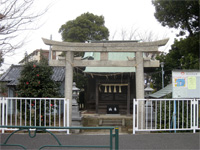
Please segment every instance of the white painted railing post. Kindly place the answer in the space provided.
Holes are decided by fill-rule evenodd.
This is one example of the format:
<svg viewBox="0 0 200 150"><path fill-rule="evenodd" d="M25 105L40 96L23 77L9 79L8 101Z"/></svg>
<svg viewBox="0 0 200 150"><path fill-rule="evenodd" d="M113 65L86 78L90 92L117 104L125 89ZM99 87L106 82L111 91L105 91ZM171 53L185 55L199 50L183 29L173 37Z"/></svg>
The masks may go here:
<svg viewBox="0 0 200 150"><path fill-rule="evenodd" d="M2 125L2 118L3 120L2 113L2 99L4 98L0 97L0 125Z"/></svg>
<svg viewBox="0 0 200 150"><path fill-rule="evenodd" d="M174 104L173 117L173 129L176 129L176 100L174 100ZM173 131L176 133L176 130Z"/></svg>
<svg viewBox="0 0 200 150"><path fill-rule="evenodd" d="M200 99L196 99L197 103L197 129L200 129L200 124L199 119L200 115L199 117L200 113L200 108L199 110L200 106L200 102L199 104Z"/></svg>
<svg viewBox="0 0 200 150"><path fill-rule="evenodd" d="M192 100L193 104L193 133L196 133L196 128L198 128L198 101L195 99Z"/></svg>
<svg viewBox="0 0 200 150"><path fill-rule="evenodd" d="M8 100L9 99L5 98L6 102L6 127L8 124L8 113L9 105Z"/></svg>
<svg viewBox="0 0 200 150"><path fill-rule="evenodd" d="M70 119L70 115L69 117L70 113L70 109L69 111L70 108L69 103L69 99L66 100L67 108L66 107L67 111L67 116L66 114L67 120L67 127L69 127ZM67 129L67 134L69 134L69 129Z"/></svg>
<svg viewBox="0 0 200 150"><path fill-rule="evenodd" d="M194 114L195 116L195 109L194 100L195 99L191 100L191 128L193 129L193 133L195 133L195 128L194 130L195 124L195 119Z"/></svg>
<svg viewBox="0 0 200 150"><path fill-rule="evenodd" d="M2 119L2 126L4 126L4 123L5 119L4 121L5 113L5 98L4 97L1 99L2 103L2 113L1 111ZM4 133L4 128L2 128L2 133Z"/></svg>
<svg viewBox="0 0 200 150"><path fill-rule="evenodd" d="M63 126L66 127L67 121L66 122L67 117L66 119L67 114L66 116L67 112L67 105L66 107L67 103L67 100L65 98L64 103L64 109L63 113L64 111L63 117L64 115L63 122Z"/></svg>
<svg viewBox="0 0 200 150"><path fill-rule="evenodd" d="M135 99L133 99L133 134L135 134Z"/></svg>
<svg viewBox="0 0 200 150"><path fill-rule="evenodd" d="M195 128L196 118L195 114L196 116L196 109L195 98L193 101L193 133L195 133Z"/></svg>

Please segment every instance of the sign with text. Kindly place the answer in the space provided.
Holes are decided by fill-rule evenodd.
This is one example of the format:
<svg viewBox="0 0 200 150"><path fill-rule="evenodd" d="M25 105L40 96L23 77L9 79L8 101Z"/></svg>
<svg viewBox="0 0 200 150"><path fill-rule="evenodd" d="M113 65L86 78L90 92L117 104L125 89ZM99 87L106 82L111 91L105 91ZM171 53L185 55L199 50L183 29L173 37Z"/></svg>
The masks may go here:
<svg viewBox="0 0 200 150"><path fill-rule="evenodd" d="M172 94L173 98L200 98L200 71L196 70L176 70L172 72L172 81L173 87Z"/></svg>
<svg viewBox="0 0 200 150"><path fill-rule="evenodd" d="M107 105L107 114L119 114L119 106L117 105Z"/></svg>

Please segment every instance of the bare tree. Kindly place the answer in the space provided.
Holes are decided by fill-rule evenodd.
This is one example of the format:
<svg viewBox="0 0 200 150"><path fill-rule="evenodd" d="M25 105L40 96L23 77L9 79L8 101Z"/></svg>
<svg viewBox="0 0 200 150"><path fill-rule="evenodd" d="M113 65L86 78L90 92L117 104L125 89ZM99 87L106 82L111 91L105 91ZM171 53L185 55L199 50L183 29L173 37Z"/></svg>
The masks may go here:
<svg viewBox="0 0 200 150"><path fill-rule="evenodd" d="M138 26L137 28L134 24L131 28L131 30L127 30L123 28L122 27L120 32L116 32L118 31L116 29L115 31L112 35L110 39L113 40L116 38L117 33L120 33L118 34L120 39L123 40L138 40L137 37Z"/></svg>
<svg viewBox="0 0 200 150"><path fill-rule="evenodd" d="M128 39L129 40L136 40L137 38L137 32L138 28L134 28L132 27L130 31L125 30L127 29L122 28L120 33L121 35L121 39L124 40Z"/></svg>
<svg viewBox="0 0 200 150"><path fill-rule="evenodd" d="M120 33L121 35L121 39L124 40L134 40L142 42L150 42L166 38L167 37L167 33L166 32L161 35L155 30L147 29L149 30L142 30L138 28L140 27L132 26L131 30L128 30L130 31L123 29L125 28L122 28ZM155 53L144 53L144 56L147 57L152 58L150 59L155 59L155 58L157 54ZM115 33L116 35L116 30Z"/></svg>
<svg viewBox="0 0 200 150"><path fill-rule="evenodd" d="M45 13L48 9L48 7L40 12L34 12L32 7L34 3L34 0L0 0L0 49L1 57L2 57L7 53L12 52L19 48L24 44L24 40L23 39L18 41L16 40L24 30L32 30L37 28L39 28L32 24L37 19Z"/></svg>
<svg viewBox="0 0 200 150"><path fill-rule="evenodd" d="M153 41L158 40L158 36L156 32L155 34L155 31L151 30L144 30L143 32L139 32L138 34L138 38L144 42L149 42Z"/></svg>
<svg viewBox="0 0 200 150"><path fill-rule="evenodd" d="M115 40L114 39L116 35L117 31L116 29L111 38L111 40Z"/></svg>
<svg viewBox="0 0 200 150"><path fill-rule="evenodd" d="M145 30L140 28L139 26L133 25L130 30L125 30L127 29L122 28L120 32L121 40L138 40L144 42L149 42L159 40L167 37L167 33L166 32L161 35L156 29L152 30L154 29L149 29ZM113 37L112 35L112 40L114 39L117 31L116 30Z"/></svg>
<svg viewBox="0 0 200 150"><path fill-rule="evenodd" d="M127 32L127 30L122 28L121 31L121 36L122 40L126 40Z"/></svg>
<svg viewBox="0 0 200 150"><path fill-rule="evenodd" d="M137 40L137 34L138 28L133 26L132 27L129 33L128 40Z"/></svg>

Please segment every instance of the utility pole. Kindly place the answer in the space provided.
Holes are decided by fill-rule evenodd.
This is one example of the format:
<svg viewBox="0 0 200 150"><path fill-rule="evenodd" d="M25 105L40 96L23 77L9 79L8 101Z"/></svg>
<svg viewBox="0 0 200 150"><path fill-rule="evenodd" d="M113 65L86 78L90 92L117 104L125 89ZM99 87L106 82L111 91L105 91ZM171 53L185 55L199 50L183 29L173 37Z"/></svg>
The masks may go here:
<svg viewBox="0 0 200 150"><path fill-rule="evenodd" d="M164 62L161 62L162 74L162 88L164 88L164 71L163 70L164 66Z"/></svg>
<svg viewBox="0 0 200 150"><path fill-rule="evenodd" d="M50 44L49 49L49 57L48 62L50 62L51 58L51 52L52 54L51 46ZM52 40L52 35L50 35L50 40Z"/></svg>

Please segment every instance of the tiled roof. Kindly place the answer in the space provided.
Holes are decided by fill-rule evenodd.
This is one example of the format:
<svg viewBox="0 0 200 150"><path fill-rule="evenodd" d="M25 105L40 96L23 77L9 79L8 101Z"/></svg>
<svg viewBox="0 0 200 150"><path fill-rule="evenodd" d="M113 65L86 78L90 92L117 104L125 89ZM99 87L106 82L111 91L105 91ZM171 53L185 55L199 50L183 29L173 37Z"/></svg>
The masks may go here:
<svg viewBox="0 0 200 150"><path fill-rule="evenodd" d="M20 77L21 69L22 71L22 66L18 65L13 65L0 77L0 81L9 82L14 81Z"/></svg>
<svg viewBox="0 0 200 150"><path fill-rule="evenodd" d="M3 82L8 82L8 84L6 85L13 86L14 86L18 84L18 80L20 76L21 71L23 67L22 65L13 65L5 72L7 73L5 73L0 77L0 81ZM53 72L54 72L52 76L52 79L57 82L61 82L64 81L65 77L65 67L53 67Z"/></svg>

